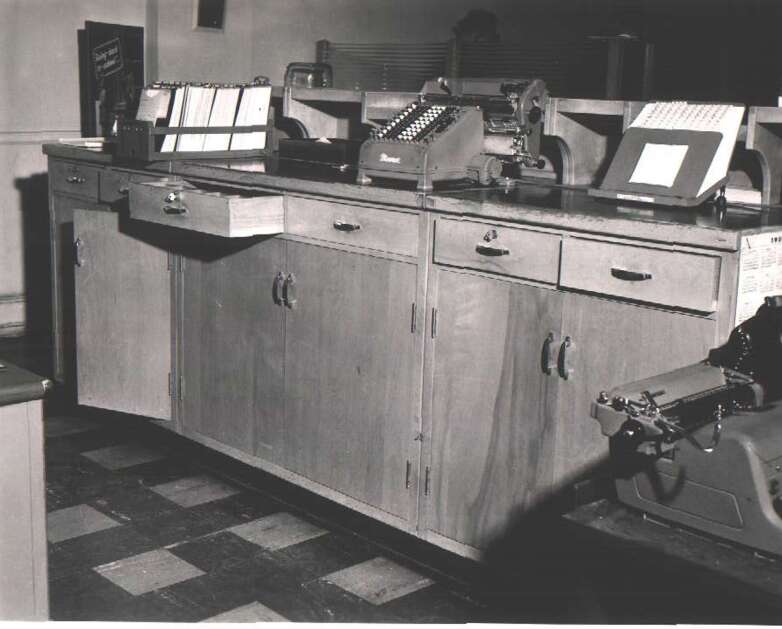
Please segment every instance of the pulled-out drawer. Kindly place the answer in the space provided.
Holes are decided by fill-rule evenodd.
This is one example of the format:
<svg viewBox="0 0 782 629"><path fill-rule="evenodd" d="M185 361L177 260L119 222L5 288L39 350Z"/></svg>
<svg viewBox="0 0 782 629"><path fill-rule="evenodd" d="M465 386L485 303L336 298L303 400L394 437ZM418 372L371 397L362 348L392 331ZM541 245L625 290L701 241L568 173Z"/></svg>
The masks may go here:
<svg viewBox="0 0 782 629"><path fill-rule="evenodd" d="M289 196L287 200L286 233L306 237L342 244L346 244L410 256L416 256L418 252L418 240L419 220L417 214L343 204L299 197Z"/></svg>
<svg viewBox="0 0 782 629"><path fill-rule="evenodd" d="M99 172L98 168L75 163L56 160L51 160L48 172L54 191L68 194L92 201L98 201L98 186Z"/></svg>
<svg viewBox="0 0 782 629"><path fill-rule="evenodd" d="M638 246L575 238L568 238L563 241L560 286L702 312L711 312L716 309L719 281L720 257L709 255L669 251Z"/></svg>
<svg viewBox="0 0 782 629"><path fill-rule="evenodd" d="M129 193L129 184L132 182L142 182L161 181L162 177L159 175L148 175L123 171L105 169L100 172L98 198L100 202L107 203L114 203L128 199Z"/></svg>
<svg viewBox="0 0 782 629"><path fill-rule="evenodd" d="M157 181L142 183L129 183L129 206L131 218L223 237L242 237L283 233L284 215L283 196L253 191L249 192L233 190L204 190L186 182Z"/></svg>
<svg viewBox="0 0 782 629"><path fill-rule="evenodd" d="M434 246L434 262L441 264L469 268L555 284L558 278L561 236L555 234L513 227L442 218L436 222Z"/></svg>

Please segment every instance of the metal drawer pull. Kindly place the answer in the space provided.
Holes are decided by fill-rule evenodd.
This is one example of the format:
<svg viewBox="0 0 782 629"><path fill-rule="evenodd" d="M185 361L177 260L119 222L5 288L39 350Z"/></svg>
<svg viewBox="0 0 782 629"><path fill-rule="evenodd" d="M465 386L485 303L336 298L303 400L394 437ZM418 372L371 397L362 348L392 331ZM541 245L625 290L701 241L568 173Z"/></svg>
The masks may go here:
<svg viewBox="0 0 782 629"><path fill-rule="evenodd" d="M283 303L281 296L282 287L285 279L284 275L280 270L276 275L274 279L273 286L273 290L272 294L274 303L278 305L282 305Z"/></svg>
<svg viewBox="0 0 782 629"><path fill-rule="evenodd" d="M353 223L345 222L339 219L336 219L333 224L334 229L345 232L350 232L357 231L361 229L361 225L357 223Z"/></svg>
<svg viewBox="0 0 782 629"><path fill-rule="evenodd" d="M653 277L651 273L634 271L615 267L612 267L610 271L613 277L622 280L635 282L649 280Z"/></svg>
<svg viewBox="0 0 782 629"><path fill-rule="evenodd" d="M84 265L84 244L83 240L78 236L74 241L73 246L74 258L74 262L76 266L81 267Z"/></svg>
<svg viewBox="0 0 782 629"><path fill-rule="evenodd" d="M295 286L295 276L291 273L289 273L283 284L282 290L283 300L286 306L291 309L295 308L297 302Z"/></svg>
<svg viewBox="0 0 782 629"><path fill-rule="evenodd" d="M482 255L494 257L509 255L510 253L509 248L492 246L490 245L479 244L475 246L476 252Z"/></svg>
<svg viewBox="0 0 782 629"><path fill-rule="evenodd" d="M71 176L66 177L66 182L72 184L82 184L86 182L86 181L85 177L73 175Z"/></svg>
<svg viewBox="0 0 782 629"><path fill-rule="evenodd" d="M557 361L552 347L555 345L555 336L553 332L550 331L543 343L541 355L541 367L543 374L550 375L557 365Z"/></svg>
<svg viewBox="0 0 782 629"><path fill-rule="evenodd" d="M172 215L185 215L188 211L185 206L163 206L162 210L165 214Z"/></svg>
<svg viewBox="0 0 782 629"><path fill-rule="evenodd" d="M566 336L560 347L557 366L560 377L568 381L573 375L575 370L572 362L575 351L575 345L570 336Z"/></svg>

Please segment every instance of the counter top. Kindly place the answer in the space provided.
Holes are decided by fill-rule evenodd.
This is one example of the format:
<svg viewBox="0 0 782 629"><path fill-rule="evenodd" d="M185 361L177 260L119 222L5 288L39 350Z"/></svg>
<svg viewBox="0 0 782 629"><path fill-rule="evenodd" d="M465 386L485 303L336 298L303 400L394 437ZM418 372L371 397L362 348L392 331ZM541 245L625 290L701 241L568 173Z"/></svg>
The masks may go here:
<svg viewBox="0 0 782 629"><path fill-rule="evenodd" d="M43 398L50 385L50 381L0 359L0 405L13 404Z"/></svg>
<svg viewBox="0 0 782 629"><path fill-rule="evenodd" d="M356 171L352 168L341 171L329 165L317 165L274 157L253 159L209 161L203 160L159 162L137 167L127 164L115 164L109 154L64 144L45 144L43 150L48 156L180 176L186 178L307 194L314 194L362 202L426 209L437 212L589 233L656 242L668 245L680 245L731 251L737 251L743 236L782 228L782 208L777 207L761 209L733 205L722 213L709 206L694 208L674 208L624 203L589 196L586 189L567 187L531 180L508 180L484 188L466 184L452 184L425 195L416 192L413 182L384 181L382 185L361 186L354 183Z"/></svg>

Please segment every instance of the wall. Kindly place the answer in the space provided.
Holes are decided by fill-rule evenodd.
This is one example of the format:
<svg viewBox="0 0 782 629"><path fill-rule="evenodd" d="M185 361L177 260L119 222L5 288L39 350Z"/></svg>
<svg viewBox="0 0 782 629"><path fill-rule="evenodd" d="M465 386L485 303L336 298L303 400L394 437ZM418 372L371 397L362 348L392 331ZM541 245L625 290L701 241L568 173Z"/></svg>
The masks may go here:
<svg viewBox="0 0 782 629"><path fill-rule="evenodd" d="M85 19L144 26L147 0L82 0L75 2L60 0L0 0L0 83L6 92L0 100L0 335L18 333L24 329L27 305L37 312L28 312L28 318L47 326L49 313L39 311L47 307L48 273L46 162L41 152L41 143L63 137L78 136L80 127L77 55L77 29L83 28Z"/></svg>

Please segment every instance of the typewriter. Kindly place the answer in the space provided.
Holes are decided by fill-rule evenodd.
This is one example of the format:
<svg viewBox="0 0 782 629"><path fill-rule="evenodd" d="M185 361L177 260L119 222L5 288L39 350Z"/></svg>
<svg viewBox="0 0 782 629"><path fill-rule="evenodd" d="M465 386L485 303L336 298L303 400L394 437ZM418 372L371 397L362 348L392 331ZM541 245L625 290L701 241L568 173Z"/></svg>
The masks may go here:
<svg viewBox="0 0 782 629"><path fill-rule="evenodd" d="M779 402L782 397L782 296L768 297L755 315L734 329L725 345L712 350L703 362L601 393L592 407L592 414L609 440L618 500L655 516L776 555L782 555L782 406Z"/></svg>
<svg viewBox="0 0 782 629"><path fill-rule="evenodd" d="M540 142L543 114L549 97L544 82L538 79L512 79L439 78L425 84L418 99L410 103L379 128L374 129L370 137L362 144L359 157L358 184L370 184L373 177L415 181L419 191L432 191L434 181L469 179L486 185L501 176L503 163L520 164L527 167L542 167L540 156Z"/></svg>

